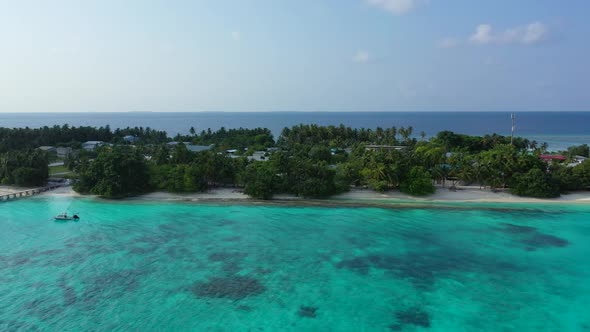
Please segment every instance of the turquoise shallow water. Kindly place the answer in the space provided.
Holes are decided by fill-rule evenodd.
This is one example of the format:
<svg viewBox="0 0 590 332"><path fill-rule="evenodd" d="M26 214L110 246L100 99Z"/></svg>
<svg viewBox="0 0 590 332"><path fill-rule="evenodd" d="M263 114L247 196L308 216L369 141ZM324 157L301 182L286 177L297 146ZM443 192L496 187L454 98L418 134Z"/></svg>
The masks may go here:
<svg viewBox="0 0 590 332"><path fill-rule="evenodd" d="M0 331L24 330L73 331L498 331L590 331L590 206L569 205L489 205L467 208L454 206L386 209L218 205L147 202L109 202L86 199L41 197L0 204ZM65 210L81 213L81 222L55 223L51 217Z"/></svg>

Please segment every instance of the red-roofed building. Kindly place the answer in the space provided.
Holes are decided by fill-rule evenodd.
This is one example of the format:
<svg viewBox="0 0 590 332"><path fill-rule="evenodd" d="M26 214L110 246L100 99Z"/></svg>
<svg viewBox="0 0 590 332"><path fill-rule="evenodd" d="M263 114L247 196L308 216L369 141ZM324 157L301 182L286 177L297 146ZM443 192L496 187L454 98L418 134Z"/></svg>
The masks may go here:
<svg viewBox="0 0 590 332"><path fill-rule="evenodd" d="M548 163L553 161L562 162L566 160L567 159L565 156L561 155L548 155L544 154L546 155L540 155L539 158L544 161Z"/></svg>

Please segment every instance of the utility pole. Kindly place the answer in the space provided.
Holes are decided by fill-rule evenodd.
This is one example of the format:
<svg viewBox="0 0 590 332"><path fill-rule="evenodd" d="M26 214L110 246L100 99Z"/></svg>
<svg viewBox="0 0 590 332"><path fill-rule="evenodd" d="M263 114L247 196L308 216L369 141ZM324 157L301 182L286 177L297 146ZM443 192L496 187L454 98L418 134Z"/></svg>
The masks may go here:
<svg viewBox="0 0 590 332"><path fill-rule="evenodd" d="M511 129L511 145L513 145L514 134L515 128L515 122L516 118L514 113L511 113L512 126Z"/></svg>

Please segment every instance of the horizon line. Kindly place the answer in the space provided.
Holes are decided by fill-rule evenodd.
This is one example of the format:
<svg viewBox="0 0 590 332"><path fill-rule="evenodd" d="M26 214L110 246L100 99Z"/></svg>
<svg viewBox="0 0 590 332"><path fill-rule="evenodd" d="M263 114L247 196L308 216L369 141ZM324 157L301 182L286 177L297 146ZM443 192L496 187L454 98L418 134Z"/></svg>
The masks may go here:
<svg viewBox="0 0 590 332"><path fill-rule="evenodd" d="M121 114L162 113L185 113L189 114L200 113L336 113L334 114L341 113L588 113L590 110L523 110L519 111L511 110L481 111L468 111L464 110L442 111L360 111L306 111L290 110L288 111L0 111L0 114L77 114L94 113L117 114Z"/></svg>

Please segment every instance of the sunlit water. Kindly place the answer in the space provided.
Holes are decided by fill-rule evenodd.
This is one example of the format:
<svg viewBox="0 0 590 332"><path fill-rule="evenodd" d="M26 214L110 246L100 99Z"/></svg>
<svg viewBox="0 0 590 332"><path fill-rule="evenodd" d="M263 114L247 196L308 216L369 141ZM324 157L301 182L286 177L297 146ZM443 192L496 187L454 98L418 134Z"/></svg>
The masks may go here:
<svg viewBox="0 0 590 332"><path fill-rule="evenodd" d="M342 208L227 205L145 202L109 202L87 199L41 197L0 204L0 330L101 331L490 331L590 331L590 206L538 205L500 207L495 205L464 209L446 206L426 208ZM80 222L54 222L51 217L67 209L83 216Z"/></svg>

